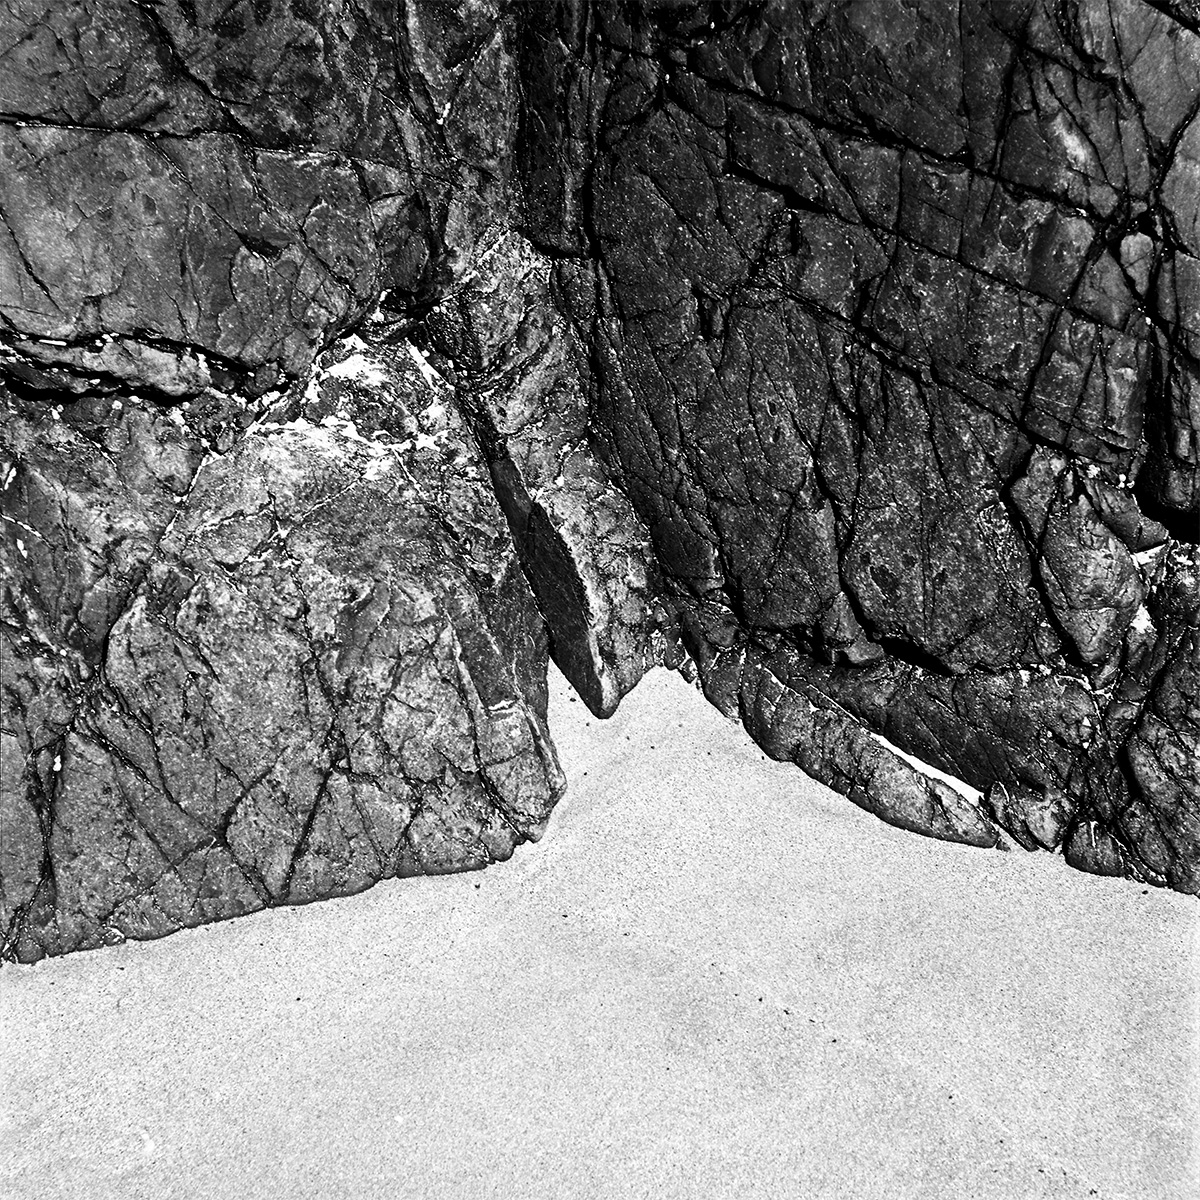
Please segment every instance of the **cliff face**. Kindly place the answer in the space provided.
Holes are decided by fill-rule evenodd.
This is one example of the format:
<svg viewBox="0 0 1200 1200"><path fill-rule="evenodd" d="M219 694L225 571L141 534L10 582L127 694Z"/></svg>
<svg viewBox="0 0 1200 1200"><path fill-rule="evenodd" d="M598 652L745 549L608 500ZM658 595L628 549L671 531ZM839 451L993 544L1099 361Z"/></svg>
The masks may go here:
<svg viewBox="0 0 1200 1200"><path fill-rule="evenodd" d="M1140 3L790 4L602 6L550 33L530 27L524 76L531 84L523 149L532 235L555 251L563 303L590 352L587 377L596 440L643 518L709 696L767 746L898 823L941 836L988 843L998 822L1024 845L1064 846L1071 862L1101 872L1136 870L1184 889L1197 886L1197 428L1200 423L1200 45L1193 13ZM973 804L898 762L872 734L965 781L985 796Z"/></svg>
<svg viewBox="0 0 1200 1200"><path fill-rule="evenodd" d="M4 706L0 930L6 955L27 959L360 889L385 876L485 866L541 832L563 785L544 725L547 652L601 716L658 660L698 673L707 695L762 743L892 822L942 838L1063 849L1075 865L1197 891L1200 878L1200 14L1188 3L1105 0L895 4L755 4L245 3L6 0L0 10L0 144Z"/></svg>

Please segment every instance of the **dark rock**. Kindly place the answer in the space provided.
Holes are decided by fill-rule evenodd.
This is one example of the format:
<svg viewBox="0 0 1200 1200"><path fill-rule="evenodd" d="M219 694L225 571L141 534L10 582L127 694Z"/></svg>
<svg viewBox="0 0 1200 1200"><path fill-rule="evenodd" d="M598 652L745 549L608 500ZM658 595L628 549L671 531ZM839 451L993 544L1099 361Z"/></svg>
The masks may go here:
<svg viewBox="0 0 1200 1200"><path fill-rule="evenodd" d="M447 388L431 388L414 366L357 352L328 368L340 390L337 416L255 424L230 452L205 457L176 516L157 531L136 595L109 609L90 645L98 662L64 684L62 709L36 726L17 695L11 708L28 771L28 792L11 796L13 831L5 843L19 866L6 890L12 952L24 959L99 944L112 935L148 937L219 917L359 890L388 876L465 869L508 857L518 842L539 836L563 784L545 733L545 636L502 518ZM356 394L384 402L390 419L382 429L357 428ZM5 691L37 690L37 679L18 662ZM29 490L24 463L16 486ZM30 532L49 544L56 531Z"/></svg>
<svg viewBox="0 0 1200 1200"><path fill-rule="evenodd" d="M1110 660L1144 597L1142 582L1130 553L1102 521L1066 458L1040 450L1034 453L1024 475L1011 487L1010 498L1026 525L1027 536L1036 553L1037 581L1047 607L1081 662L1095 664Z"/></svg>
<svg viewBox="0 0 1200 1200"><path fill-rule="evenodd" d="M486 2L454 15L441 3L380 4L367 0L336 8L269 3L143 5L124 0L63 4L45 0L8 0L4 85L0 86L0 209L10 241L0 315L9 331L5 368L27 385L81 391L100 383L187 396L207 386L215 366L251 396L304 376L316 353L365 316L385 288L400 302L428 298L455 271L502 195L515 122L515 73L503 43L511 21Z"/></svg>
<svg viewBox="0 0 1200 1200"><path fill-rule="evenodd" d="M4 511L0 929L4 954L25 959L358 889L390 875L480 867L540 833L562 785L544 729L547 653L601 716L657 661L685 670L761 743L897 826L956 841L1060 849L1079 868L1200 891L1200 18L1191 0L976 0L964 5L630 4L260 3L8 0L0 11L0 356Z"/></svg>
<svg viewBox="0 0 1200 1200"><path fill-rule="evenodd" d="M1200 38L1190 9L1137 2L808 6L778 2L751 6L593 5L587 30L571 15L526 29L527 130L520 152L529 183L528 234L559 259L559 286L588 355L591 415L599 446L645 523L706 692L774 754L791 758L884 816L946 837L995 822L1025 846L1060 846L1077 865L1195 888L1200 742L1184 710L1192 642L1171 629L1195 627L1198 608L1184 551L1199 535L1195 237L1200 189L1194 183ZM835 733L830 712L983 793L965 827L920 802ZM1169 591L1176 616L1156 615Z"/></svg>

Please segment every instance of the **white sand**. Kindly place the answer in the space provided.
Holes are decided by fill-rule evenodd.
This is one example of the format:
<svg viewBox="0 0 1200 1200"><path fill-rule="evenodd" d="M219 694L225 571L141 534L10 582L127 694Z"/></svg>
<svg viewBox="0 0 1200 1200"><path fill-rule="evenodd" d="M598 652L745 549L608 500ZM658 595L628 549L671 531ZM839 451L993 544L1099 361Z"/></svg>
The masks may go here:
<svg viewBox="0 0 1200 1200"><path fill-rule="evenodd" d="M486 873L384 884L361 896L0 972L5 1077L0 1186L9 1197L142 1197L841 1197L1192 1197L1200 1194L1200 946L1196 900L1074 873L1058 858L952 847L889 829L786 766L772 763L679 678L656 671L607 723L593 720L556 677L551 723L571 784L543 842Z"/></svg>

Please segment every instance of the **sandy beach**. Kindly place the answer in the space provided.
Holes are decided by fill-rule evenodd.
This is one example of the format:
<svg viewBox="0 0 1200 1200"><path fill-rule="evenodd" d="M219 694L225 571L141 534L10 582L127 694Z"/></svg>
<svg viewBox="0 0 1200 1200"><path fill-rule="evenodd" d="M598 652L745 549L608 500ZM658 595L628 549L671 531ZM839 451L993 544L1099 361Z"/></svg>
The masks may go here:
<svg viewBox="0 0 1200 1200"><path fill-rule="evenodd" d="M594 720L555 674L550 725L571 785L542 842L484 873L386 883L362 895L0 972L3 1066L0 1193L24 1198L377 1197L1093 1197L1162 1200L1200 1195L1200 911L1194 898L1074 873L1056 856L989 852L938 843L890 829L789 767L772 762L679 677L655 671L606 723Z"/></svg>

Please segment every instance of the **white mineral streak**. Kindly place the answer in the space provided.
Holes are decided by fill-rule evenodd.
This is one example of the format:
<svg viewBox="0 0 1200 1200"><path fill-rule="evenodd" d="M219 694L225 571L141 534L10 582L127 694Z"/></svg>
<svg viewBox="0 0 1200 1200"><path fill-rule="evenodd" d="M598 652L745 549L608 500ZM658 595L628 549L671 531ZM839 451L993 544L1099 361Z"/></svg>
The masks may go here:
<svg viewBox="0 0 1200 1200"><path fill-rule="evenodd" d="M25 532L35 537L42 538L43 535L34 527L8 514L0 514L1 518L16 526Z"/></svg>
<svg viewBox="0 0 1200 1200"><path fill-rule="evenodd" d="M407 348L412 358L426 381L431 387L446 386L446 381L433 367L419 349L409 341Z"/></svg>
<svg viewBox="0 0 1200 1200"><path fill-rule="evenodd" d="M1143 633L1148 632L1154 629L1154 625L1150 613L1144 604L1140 605L1131 622L1131 626L1136 632Z"/></svg>
<svg viewBox="0 0 1200 1200"><path fill-rule="evenodd" d="M374 437L364 437L353 420L335 416L326 416L317 425L302 417L286 422L262 422L255 427L257 432L267 435L289 435L298 436L310 442L317 451L330 455L344 454L351 445L358 453L364 451L371 461L364 467L364 477L371 482L381 478L398 455L414 448L412 440L396 442L383 442Z"/></svg>
<svg viewBox="0 0 1200 1200"><path fill-rule="evenodd" d="M379 386L387 382L386 374L377 363L361 353L354 353L345 359L327 368L323 373L326 378L348 378L374 386Z"/></svg>
<svg viewBox="0 0 1200 1200"><path fill-rule="evenodd" d="M982 793L960 780L900 749L880 734L871 731L870 736L886 749L927 777L941 781L959 794L971 804L977 806L982 800Z"/></svg>

